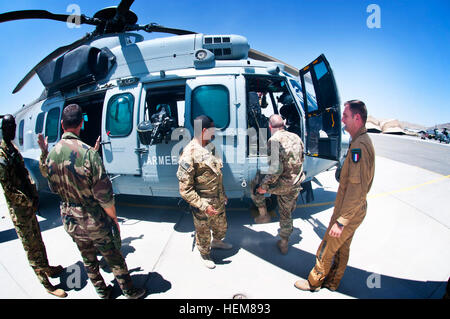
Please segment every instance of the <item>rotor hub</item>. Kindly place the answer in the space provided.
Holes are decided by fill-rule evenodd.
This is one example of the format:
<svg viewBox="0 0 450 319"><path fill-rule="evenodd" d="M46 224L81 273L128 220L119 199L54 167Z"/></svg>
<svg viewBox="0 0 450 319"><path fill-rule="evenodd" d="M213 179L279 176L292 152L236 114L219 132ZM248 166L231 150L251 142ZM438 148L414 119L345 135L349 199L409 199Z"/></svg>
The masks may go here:
<svg viewBox="0 0 450 319"><path fill-rule="evenodd" d="M101 10L95 13L94 18L96 18L103 21L107 21L111 20L116 16L117 12L117 7L113 6L112 7L108 7ZM138 19L137 15L133 12L133 11L129 10L124 14L124 21L126 25L133 25L137 23Z"/></svg>

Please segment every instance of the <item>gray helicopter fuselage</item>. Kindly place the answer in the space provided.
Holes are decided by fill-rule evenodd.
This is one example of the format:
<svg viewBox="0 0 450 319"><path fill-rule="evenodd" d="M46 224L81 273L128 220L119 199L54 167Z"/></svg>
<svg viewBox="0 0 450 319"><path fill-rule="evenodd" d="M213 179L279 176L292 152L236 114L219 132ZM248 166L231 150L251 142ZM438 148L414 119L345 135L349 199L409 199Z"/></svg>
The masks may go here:
<svg viewBox="0 0 450 319"><path fill-rule="evenodd" d="M60 125L62 109L70 103L79 103L87 115L84 130L81 135L81 139L92 146L97 136L101 136L102 143L100 151L106 170L110 176L115 194L179 197L177 174L179 152L192 138L194 130L193 118L201 113L207 113L213 118L217 128L214 140L216 155L222 157L225 190L229 198L241 198L250 194L250 183L258 170L264 172L268 167L267 151L264 147L264 135L269 136L268 130L256 127L249 130L249 95L255 91L267 92L268 107L262 111L267 117L281 109L282 103L278 100L283 93L292 96L297 132L308 147L304 167L308 181L318 174L342 163L349 139L344 137L340 128L336 140L340 145L329 144L336 148L335 159L323 158L309 149L312 144L306 139L313 136L312 126L307 123L299 78L284 71L284 64L248 59L249 45L244 37L233 35L210 36L199 34L178 36L144 41L139 34L127 33L99 37L87 45L106 51L110 63L107 75L101 80L93 79L72 87L66 86L48 88L38 100L24 107L15 114L18 131L15 141L23 155L26 165L40 190L48 190L47 183L40 174L38 164L40 152L37 142L37 134L41 133L49 137L49 150L59 141L62 134ZM175 123L170 133L170 139L151 145L145 145L137 129L140 123L150 118L160 105L168 105ZM327 133L317 128L321 140L326 140Z"/></svg>

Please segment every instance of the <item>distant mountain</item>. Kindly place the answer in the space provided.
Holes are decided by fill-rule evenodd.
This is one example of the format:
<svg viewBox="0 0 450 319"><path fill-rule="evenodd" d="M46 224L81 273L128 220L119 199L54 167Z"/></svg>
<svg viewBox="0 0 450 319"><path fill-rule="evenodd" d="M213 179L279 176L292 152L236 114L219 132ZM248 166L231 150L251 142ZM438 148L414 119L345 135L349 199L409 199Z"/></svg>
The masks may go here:
<svg viewBox="0 0 450 319"><path fill-rule="evenodd" d="M408 121L398 121L402 129L421 130L427 130L436 128L440 130L440 132L443 128L447 127L450 131L450 123L446 123L433 126L429 127L419 124L407 122ZM378 122L378 125L380 125L384 122L392 121L394 120L380 119L374 118L373 116L369 116L368 120L371 119L371 122Z"/></svg>
<svg viewBox="0 0 450 319"><path fill-rule="evenodd" d="M422 125L408 122L406 121L400 121L400 122L403 127L403 128L407 128L415 130L426 130L426 127Z"/></svg>

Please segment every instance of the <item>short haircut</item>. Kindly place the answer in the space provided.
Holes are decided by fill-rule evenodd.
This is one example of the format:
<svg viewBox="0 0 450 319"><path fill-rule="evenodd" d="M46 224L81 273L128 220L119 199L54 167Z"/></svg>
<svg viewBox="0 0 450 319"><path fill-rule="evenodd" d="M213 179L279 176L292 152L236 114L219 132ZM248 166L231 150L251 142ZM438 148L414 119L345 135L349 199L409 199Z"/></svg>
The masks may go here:
<svg viewBox="0 0 450 319"><path fill-rule="evenodd" d="M62 118L64 129L71 129L76 128L81 124L82 118L82 111L81 107L77 104L70 104L64 108L62 115Z"/></svg>
<svg viewBox="0 0 450 319"><path fill-rule="evenodd" d="M272 128L282 128L284 127L284 123L283 119L280 115L276 114L274 114L269 118L269 122Z"/></svg>
<svg viewBox="0 0 450 319"><path fill-rule="evenodd" d="M353 115L358 114L359 114L365 126L367 119L367 110L366 106L363 101L357 100L351 100L346 102L345 101L344 106L349 104L349 109L350 109Z"/></svg>
<svg viewBox="0 0 450 319"><path fill-rule="evenodd" d="M198 134L201 134L204 128L209 128L214 127L214 123L212 119L208 116L204 115L200 115L194 119L194 128L195 126L196 121L200 121L201 123L201 128Z"/></svg>
<svg viewBox="0 0 450 319"><path fill-rule="evenodd" d="M15 119L13 115L9 114L4 115L0 116L0 119L2 119L1 126L2 129L8 127L16 127Z"/></svg>

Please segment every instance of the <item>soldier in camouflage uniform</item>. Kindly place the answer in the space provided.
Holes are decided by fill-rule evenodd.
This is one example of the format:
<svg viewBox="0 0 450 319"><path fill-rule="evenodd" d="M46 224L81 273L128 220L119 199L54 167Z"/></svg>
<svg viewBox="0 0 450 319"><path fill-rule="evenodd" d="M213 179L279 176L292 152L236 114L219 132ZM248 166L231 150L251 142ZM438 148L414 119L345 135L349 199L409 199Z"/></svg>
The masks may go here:
<svg viewBox="0 0 450 319"><path fill-rule="evenodd" d="M201 125L200 129L196 129L195 136L184 149L179 161L179 167L177 173L177 177L179 181L179 189L181 197L190 204L196 232L196 244L205 266L211 269L216 267L210 256L210 248L231 249L232 245L221 241L224 239L227 229L227 223L225 209L227 198L224 191L223 182L223 177L221 169L223 165L221 160L212 154L209 148L212 144L208 144L214 132L214 122L208 117L203 115L196 118L194 122L196 126ZM211 230L213 239L211 240Z"/></svg>
<svg viewBox="0 0 450 319"><path fill-rule="evenodd" d="M268 142L268 151L270 168L272 172L264 176L258 174L251 184L252 193L251 196L258 209L260 215L254 219L256 223L262 223L269 222L271 218L267 211L264 194L268 193L277 195L280 218L280 234L281 240L276 243L283 255L287 253L289 238L293 230L293 223L291 215L296 208L296 204L304 177L302 164L304 160L304 146L300 137L293 133L285 131L283 120L280 116L275 114L270 117L269 126L272 135Z"/></svg>
<svg viewBox="0 0 450 319"><path fill-rule="evenodd" d="M75 104L71 104L64 109L61 123L65 133L49 154L47 142L40 133L38 142L42 152L40 163L41 174L48 179L50 189L61 197L60 207L64 228L76 244L82 256L87 273L97 292L101 298L109 298L112 289L111 285L107 287L99 271L99 263L96 255L98 251L102 254L113 273L122 291L127 298L139 298L145 294L145 290L134 288L125 260L120 251L120 237L111 182L106 174L102 161L97 151L81 141L79 136L83 121L81 108Z"/></svg>
<svg viewBox="0 0 450 319"><path fill-rule="evenodd" d="M45 246L43 242L38 221L35 213L38 207L39 197L34 182L25 167L23 159L17 148L12 142L15 136L16 124L13 116L8 114L4 116L2 123L3 138L0 147L0 181L2 185L7 204L9 208L9 212L18 236L22 242L30 264L37 276L39 280L49 293L62 298L67 296L66 292L61 289L56 289L49 281L48 276L55 277L63 271L63 266L49 266Z"/></svg>

